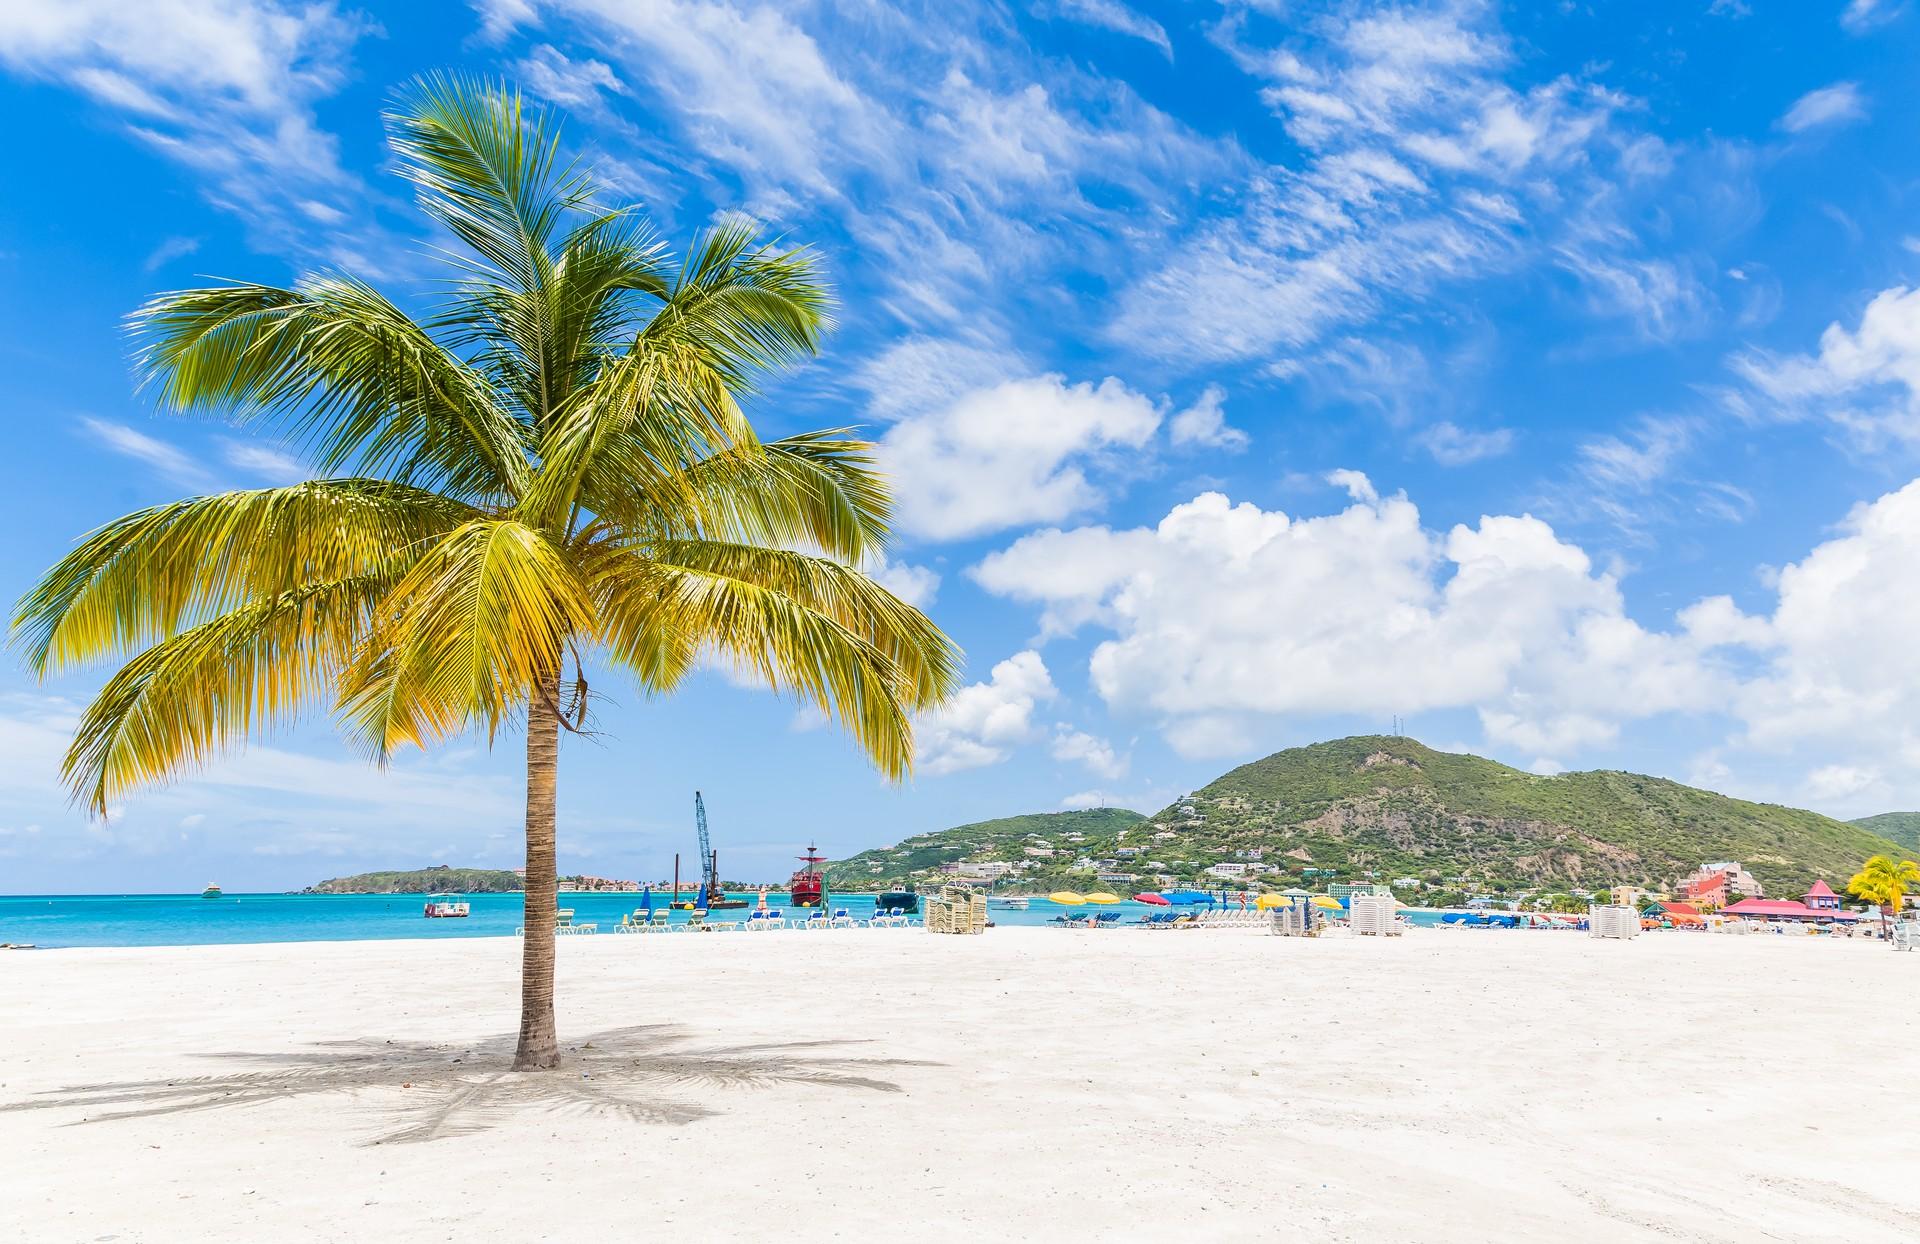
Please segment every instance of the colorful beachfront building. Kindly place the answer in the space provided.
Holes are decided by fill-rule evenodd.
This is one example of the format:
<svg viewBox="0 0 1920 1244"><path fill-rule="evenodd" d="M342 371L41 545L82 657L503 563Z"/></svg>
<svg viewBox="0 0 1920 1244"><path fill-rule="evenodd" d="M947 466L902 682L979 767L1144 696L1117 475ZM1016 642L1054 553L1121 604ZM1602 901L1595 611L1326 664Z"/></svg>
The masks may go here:
<svg viewBox="0 0 1920 1244"><path fill-rule="evenodd" d="M1764 899L1764 888L1740 863L1733 861L1704 863L1691 877L1682 880L1677 887L1676 899L1706 910L1721 908L1738 899Z"/></svg>
<svg viewBox="0 0 1920 1244"><path fill-rule="evenodd" d="M1859 914L1839 910L1837 904L1831 908L1816 908L1802 902L1791 900L1770 900L1755 898L1741 900L1722 909L1722 915L1752 919L1771 920L1778 919L1853 922L1862 918Z"/></svg>
<svg viewBox="0 0 1920 1244"><path fill-rule="evenodd" d="M1824 880L1816 880L1803 897L1804 904L1811 909L1820 910L1836 911L1840 909L1841 901L1839 897L1827 884Z"/></svg>

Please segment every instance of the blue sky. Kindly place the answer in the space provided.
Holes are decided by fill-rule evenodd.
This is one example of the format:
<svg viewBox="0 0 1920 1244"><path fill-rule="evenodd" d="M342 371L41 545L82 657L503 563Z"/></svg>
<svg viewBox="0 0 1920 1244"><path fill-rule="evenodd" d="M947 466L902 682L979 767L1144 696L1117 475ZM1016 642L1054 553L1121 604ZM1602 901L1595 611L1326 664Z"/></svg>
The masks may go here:
<svg viewBox="0 0 1920 1244"><path fill-rule="evenodd" d="M0 92L17 150L0 204L0 503L8 531L0 583L12 600L84 530L141 504L298 477L289 450L210 423L161 418L132 389L119 319L151 293L217 275L287 282L314 267L348 267L402 296L424 293L434 241L385 165L379 110L409 76L444 67L506 76L571 115L570 144L677 239L730 211L820 248L843 303L824 357L767 392L754 413L769 432L860 423L879 439L900 493L900 543L879 574L927 607L967 649L969 689L921 728L921 772L907 787L880 784L846 741L781 701L710 677L666 704L609 685L601 738L563 751L562 868L653 877L691 845L691 790L703 787L729 874L777 877L808 838L835 854L982 817L1112 801L1151 810L1229 767L1286 745L1388 727L1534 769L1625 767L1848 816L1920 804L1920 650L1908 638L1920 597L1920 145L1915 144L1917 15L1898 2L1429 5L1088 1L915 5L504 0L396 6L237 0L16 0L0 13ZM66 731L100 674L36 685L11 662L0 676L0 891L285 887L362 867L515 861L518 744L453 746L376 774L312 720L92 823L66 806L54 773Z"/></svg>

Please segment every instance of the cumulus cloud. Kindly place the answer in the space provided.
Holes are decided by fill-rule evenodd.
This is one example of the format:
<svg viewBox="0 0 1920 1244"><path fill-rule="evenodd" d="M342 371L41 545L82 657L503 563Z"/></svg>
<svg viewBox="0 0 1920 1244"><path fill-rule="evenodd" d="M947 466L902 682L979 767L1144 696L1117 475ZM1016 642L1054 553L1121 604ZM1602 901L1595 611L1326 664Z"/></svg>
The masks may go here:
<svg viewBox="0 0 1920 1244"><path fill-rule="evenodd" d="M941 708L918 719L915 730L919 772L932 777L1005 761L1017 746L1035 741L1040 733L1033 719L1037 706L1056 697L1056 690L1040 653L1027 649L994 665L987 682L974 683L962 689Z"/></svg>
<svg viewBox="0 0 1920 1244"><path fill-rule="evenodd" d="M1920 289L1896 287L1879 292L1868 304L1854 330L1834 321L1822 333L1817 353L1780 356L1755 350L1729 360L1736 373L1749 383L1750 393L1728 395L1738 408L1793 417L1815 415L1827 418L1868 443L1890 437L1911 442L1920 439Z"/></svg>
<svg viewBox="0 0 1920 1244"><path fill-rule="evenodd" d="M1465 709L1478 715L1486 744L1531 757L1538 772L1615 742L1624 723L1668 714L1729 725L1723 741L1696 760L1695 777L1739 792L1856 816L1920 781L1920 654L1911 640L1911 620L1920 614L1920 480L1856 508L1833 537L1771 576L1772 606L1751 613L1723 594L1691 602L1660 627L1630 617L1620 583L1585 552L1530 515L1491 515L1441 532L1426 530L1406 496L1381 497L1355 472L1344 480L1356 499L1341 512L1298 518L1209 492L1173 509L1156 527L1119 531L1096 527L1035 532L969 570L985 590L1038 605L1055 633L1092 626L1108 633L1088 659L1089 682L1113 712L1157 719L1170 746L1192 758L1242 754L1259 746L1264 722L1287 718Z"/></svg>
<svg viewBox="0 0 1920 1244"><path fill-rule="evenodd" d="M934 603L942 577L929 567L883 559L875 566L869 568L868 572L874 580L905 602L923 609L930 607Z"/></svg>
<svg viewBox="0 0 1920 1244"><path fill-rule="evenodd" d="M1856 82L1842 81L1811 91L1800 97L1780 119L1780 127L1789 133L1799 134L1818 129L1827 128L1864 119L1867 115L1866 102Z"/></svg>
<svg viewBox="0 0 1920 1244"><path fill-rule="evenodd" d="M1051 747L1052 756L1057 760L1078 762L1098 776L1115 779L1125 776L1129 766L1126 758L1118 755L1110 742L1086 732L1060 726L1056 730Z"/></svg>
<svg viewBox="0 0 1920 1244"><path fill-rule="evenodd" d="M1114 710L1158 716L1175 748L1193 756L1237 750L1255 717L1477 708L1489 735L1539 753L1564 752L1607 740L1623 719L1704 706L1724 687L1706 644L1686 633L1651 633L1627 617L1616 581L1539 519L1492 515L1444 533L1427 532L1405 496L1379 498L1364 477L1349 471L1340 479L1356 500L1341 513L1298 519L1210 492L1174 509L1153 530L1039 532L984 560L971 573L988 591L1041 604L1056 629L1093 622L1115 634L1095 647L1088 665L1092 686ZM1071 558L1082 568L1071 578L1051 573Z"/></svg>
<svg viewBox="0 0 1920 1244"><path fill-rule="evenodd" d="M1177 446L1193 445L1232 450L1244 449L1250 441L1245 432L1225 424L1225 389L1218 385L1209 385L1192 405L1174 415L1169 424L1169 433L1172 443Z"/></svg>
<svg viewBox="0 0 1920 1244"><path fill-rule="evenodd" d="M896 476L900 526L911 533L934 539L957 539L1028 523L1055 522L1102 506L1107 492L1098 479L1108 451L1141 449L1150 442L1162 422L1159 406L1116 379L1072 385L1056 374L1004 383L968 393L947 407L897 422L880 441L883 465Z"/></svg>

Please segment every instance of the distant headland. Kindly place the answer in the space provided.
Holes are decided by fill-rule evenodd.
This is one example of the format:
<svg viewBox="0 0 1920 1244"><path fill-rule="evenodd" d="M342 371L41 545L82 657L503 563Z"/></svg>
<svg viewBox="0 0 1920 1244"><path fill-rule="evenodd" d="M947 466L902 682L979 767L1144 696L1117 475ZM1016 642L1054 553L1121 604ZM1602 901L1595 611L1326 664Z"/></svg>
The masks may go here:
<svg viewBox="0 0 1920 1244"><path fill-rule="evenodd" d="M446 891L472 894L521 892L525 886L524 870L462 868L440 865L421 869L371 872L324 880L298 891L303 894L410 894ZM559 877L559 888L564 891L592 891L633 892L642 888L639 882L581 875Z"/></svg>

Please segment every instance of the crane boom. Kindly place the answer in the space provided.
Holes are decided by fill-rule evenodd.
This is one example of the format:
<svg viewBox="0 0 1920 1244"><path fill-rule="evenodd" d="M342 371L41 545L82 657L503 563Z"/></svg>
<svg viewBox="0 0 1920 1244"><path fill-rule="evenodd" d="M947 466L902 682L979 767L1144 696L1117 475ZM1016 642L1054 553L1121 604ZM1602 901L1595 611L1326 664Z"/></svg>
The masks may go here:
<svg viewBox="0 0 1920 1244"><path fill-rule="evenodd" d="M706 879L708 895L716 898L719 894L716 856L711 847L706 815L701 793L697 789L695 803L696 820L702 871Z"/></svg>

